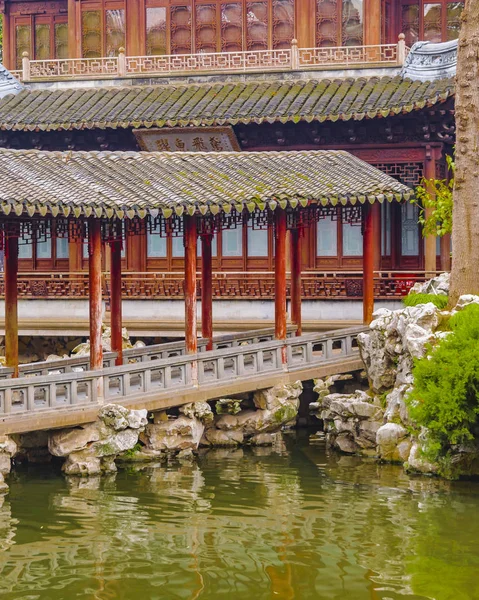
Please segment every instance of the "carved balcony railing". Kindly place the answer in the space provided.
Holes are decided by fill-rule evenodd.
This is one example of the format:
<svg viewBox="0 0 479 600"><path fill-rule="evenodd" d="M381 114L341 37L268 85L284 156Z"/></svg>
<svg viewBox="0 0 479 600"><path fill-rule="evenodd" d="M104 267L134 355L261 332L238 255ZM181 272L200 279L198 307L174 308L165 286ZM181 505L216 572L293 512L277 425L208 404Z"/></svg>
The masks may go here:
<svg viewBox="0 0 479 600"><path fill-rule="evenodd" d="M299 65L301 69L336 66L339 67L345 67L361 65L396 65L400 64L400 48L398 44L386 44L384 45L360 46L332 47L310 48L299 49Z"/></svg>
<svg viewBox="0 0 479 600"><path fill-rule="evenodd" d="M11 73L25 82L32 81L74 79L97 79L104 78L185 75L190 74L262 72L267 71L291 71L307 69L336 68L348 66L356 67L401 66L404 62L408 51L401 33L398 43L392 44L319 48L299 48L293 39L291 48L246 51L145 56L126 56L123 48L116 57L83 58L36 60L30 60L27 53L23 54L22 70Z"/></svg>
<svg viewBox="0 0 479 600"><path fill-rule="evenodd" d="M20 298L42 298L46 299L59 298L84 299L88 298L88 272L67 273L53 272L48 273L32 272L20 272L18 279L18 293ZM304 271L302 275L302 296L306 299L362 299L362 275L361 271ZM215 299L245 299L272 300L274 296L274 272L222 272L213 272L213 295ZM184 299L183 287L184 274L180 272L145 272L139 273L123 272L122 294L124 299ZM383 271L375 273L375 299L398 299L407 294L413 285L426 279L424 271ZM103 274L103 292L106 299L109 294L109 274ZM0 274L0 298L4 293L3 275ZM198 272L198 294L201 298L201 280ZM291 293L289 279L287 285L287 294Z"/></svg>

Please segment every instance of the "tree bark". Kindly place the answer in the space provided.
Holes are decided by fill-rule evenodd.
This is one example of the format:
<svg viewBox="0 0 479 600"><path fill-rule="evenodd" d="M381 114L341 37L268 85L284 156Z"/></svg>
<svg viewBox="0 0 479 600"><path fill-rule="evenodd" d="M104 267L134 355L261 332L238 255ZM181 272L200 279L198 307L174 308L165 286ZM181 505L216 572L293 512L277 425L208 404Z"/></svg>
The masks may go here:
<svg viewBox="0 0 479 600"><path fill-rule="evenodd" d="M456 128L456 166L453 196L453 220L452 233L453 255L450 292L450 305L455 305L460 295L468 293L479 294L479 133L479 0L466 0L462 18L462 24L459 36L455 104Z"/></svg>

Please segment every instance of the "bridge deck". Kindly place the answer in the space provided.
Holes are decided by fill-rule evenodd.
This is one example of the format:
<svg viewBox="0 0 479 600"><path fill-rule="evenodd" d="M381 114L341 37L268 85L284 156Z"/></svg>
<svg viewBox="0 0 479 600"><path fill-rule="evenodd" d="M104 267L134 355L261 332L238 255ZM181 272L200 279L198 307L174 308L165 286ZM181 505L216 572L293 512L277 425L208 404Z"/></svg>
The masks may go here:
<svg viewBox="0 0 479 600"><path fill-rule="evenodd" d="M94 421L101 403L115 402L130 408L144 408L153 411L181 405L188 402L214 399L270 387L278 383L285 383L362 369L356 339L359 332L364 331L364 326L325 333L290 337L284 341L271 339L270 333L260 335L224 336L222 341L216 340L216 349L186 356L182 343L166 344L133 351L123 360L135 362L96 371L64 371L43 375L42 368L18 379L4 379L0 381L0 434L24 433L31 431L72 426Z"/></svg>

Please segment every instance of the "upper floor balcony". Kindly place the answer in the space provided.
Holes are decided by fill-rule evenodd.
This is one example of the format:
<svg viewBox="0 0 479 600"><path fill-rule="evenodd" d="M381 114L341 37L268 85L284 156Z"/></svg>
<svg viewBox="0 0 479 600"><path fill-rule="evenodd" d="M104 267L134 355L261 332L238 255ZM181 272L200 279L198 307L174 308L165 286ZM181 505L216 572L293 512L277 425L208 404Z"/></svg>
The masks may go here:
<svg viewBox="0 0 479 600"><path fill-rule="evenodd" d="M202 52L190 54L127 56L121 47L117 56L94 58L70 58L62 59L30 60L27 52L23 53L21 70L10 71L23 82L45 82L83 80L136 79L169 77L276 72L303 72L357 69L368 69L369 74L371 69L400 68L404 63L409 51L406 45L404 35L400 34L397 43L391 44L305 48L298 47L297 41L293 39L290 48L225 52Z"/></svg>

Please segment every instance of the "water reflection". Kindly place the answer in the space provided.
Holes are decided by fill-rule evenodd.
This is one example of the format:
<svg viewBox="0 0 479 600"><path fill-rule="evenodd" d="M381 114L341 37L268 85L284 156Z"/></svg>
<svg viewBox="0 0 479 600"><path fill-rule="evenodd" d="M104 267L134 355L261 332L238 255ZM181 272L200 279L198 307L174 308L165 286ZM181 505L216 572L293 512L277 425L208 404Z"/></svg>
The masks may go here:
<svg viewBox="0 0 479 600"><path fill-rule="evenodd" d="M407 599L466 600L479 598L476 573L479 566L479 524L476 516L479 505L478 484L452 484L426 478L408 478L399 467L326 453L322 439L314 437L309 441L290 439L273 447L248 450L213 450L202 452L197 462L171 460L159 466L135 466L108 478L66 479L48 469L17 473L8 498L0 507L0 597L7 599L133 599L261 599L300 600L312 598L368 600Z"/></svg>

